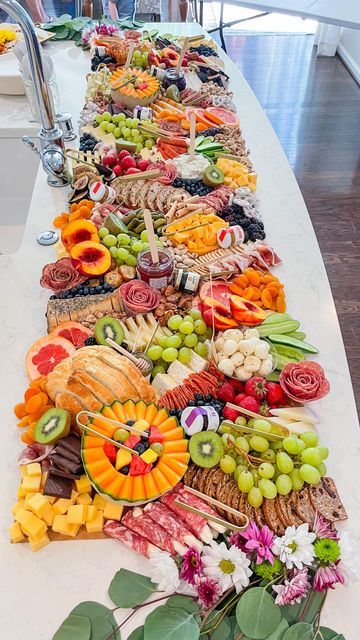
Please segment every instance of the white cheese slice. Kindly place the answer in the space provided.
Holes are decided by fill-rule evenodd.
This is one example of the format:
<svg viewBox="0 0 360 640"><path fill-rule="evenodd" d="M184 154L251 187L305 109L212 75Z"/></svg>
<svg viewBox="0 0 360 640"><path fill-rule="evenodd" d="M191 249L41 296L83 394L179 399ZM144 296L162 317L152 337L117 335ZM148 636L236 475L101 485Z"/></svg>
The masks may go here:
<svg viewBox="0 0 360 640"><path fill-rule="evenodd" d="M277 416L281 418L287 419L289 421L301 421L306 422L310 424L315 424L319 422L314 413L306 407L286 407L284 408L271 409L270 411L273 416Z"/></svg>
<svg viewBox="0 0 360 640"><path fill-rule="evenodd" d="M312 431L316 431L314 425L303 421L295 421L297 422L292 422L287 425L289 430L291 431L291 433L300 435L306 432Z"/></svg>
<svg viewBox="0 0 360 640"><path fill-rule="evenodd" d="M277 417L267 417L266 420L271 423L284 427L286 427L290 429L290 425L295 423L293 423L293 422L283 418Z"/></svg>
<svg viewBox="0 0 360 640"><path fill-rule="evenodd" d="M167 391L174 389L177 385L177 382L168 374L157 373L152 383L154 389L160 397L164 395Z"/></svg>
<svg viewBox="0 0 360 640"><path fill-rule="evenodd" d="M181 385L188 376L193 373L191 369L187 366L175 359L168 368L167 373L176 381L178 385Z"/></svg>
<svg viewBox="0 0 360 640"><path fill-rule="evenodd" d="M192 350L190 361L189 361L187 366L194 372L199 373L207 369L208 367L208 361L201 357L193 351Z"/></svg>

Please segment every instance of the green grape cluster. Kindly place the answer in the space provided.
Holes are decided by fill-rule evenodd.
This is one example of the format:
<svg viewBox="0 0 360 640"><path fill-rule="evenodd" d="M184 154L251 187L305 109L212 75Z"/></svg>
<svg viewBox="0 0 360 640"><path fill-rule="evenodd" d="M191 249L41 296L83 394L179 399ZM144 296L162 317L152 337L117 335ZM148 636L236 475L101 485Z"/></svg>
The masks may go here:
<svg viewBox="0 0 360 640"><path fill-rule="evenodd" d="M191 309L188 314L184 317L177 315L172 316L168 321L167 326L173 333L169 336L161 336L157 341L158 344L150 346L146 354L156 363L152 372L152 378L158 373L165 373L169 364L176 360L186 365L190 362L192 350L200 356L204 358L208 358L208 347L204 341L210 337L208 329L201 317L201 313L196 309Z"/></svg>
<svg viewBox="0 0 360 640"><path fill-rule="evenodd" d="M131 118L122 113L112 115L108 112L104 112L104 113L96 115L95 119L100 129L107 133L113 134L116 139L121 138L133 142L137 145L136 152L139 153L144 147L150 149L154 146L155 142L154 138L146 138L139 129L139 124L151 124L151 120L145 120L142 122L137 118Z"/></svg>
<svg viewBox="0 0 360 640"><path fill-rule="evenodd" d="M101 243L108 248L115 261L117 266L126 265L135 267L137 263L137 255L142 251L149 248L146 231L141 234L140 240L124 233L121 233L116 236L112 234L110 234L108 229L102 226L99 230L99 235ZM159 246L163 246L159 239L155 242Z"/></svg>
<svg viewBox="0 0 360 640"><path fill-rule="evenodd" d="M220 425L219 429L222 434L225 450L224 456L220 459L220 466L224 473L232 474L237 482L240 491L248 495L248 502L255 508L260 507L264 498L273 499L278 495L288 495L292 490L297 491L301 490L305 482L311 485L317 484L327 471L324 461L328 456L329 452L327 447L318 444L318 435L313 431L303 433L299 437L293 434L281 440L272 441L266 437L271 431L271 424L265 419L251 419L247 421L244 417L239 417L236 422L240 426L247 426L263 433L263 435L247 433L240 435L227 424ZM246 455L239 455L239 447L244 452L262 460L258 466L252 466L247 460Z"/></svg>
<svg viewBox="0 0 360 640"><path fill-rule="evenodd" d="M131 59L131 66L143 69L147 69L149 65L148 66L148 61L149 55L147 51L142 52L138 50L135 50Z"/></svg>

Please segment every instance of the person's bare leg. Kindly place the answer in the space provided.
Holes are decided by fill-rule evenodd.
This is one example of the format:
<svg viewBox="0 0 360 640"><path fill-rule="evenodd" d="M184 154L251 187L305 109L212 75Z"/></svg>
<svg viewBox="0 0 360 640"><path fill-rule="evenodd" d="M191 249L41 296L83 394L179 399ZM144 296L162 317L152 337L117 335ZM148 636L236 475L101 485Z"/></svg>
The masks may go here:
<svg viewBox="0 0 360 640"><path fill-rule="evenodd" d="M182 22L187 22L188 6L189 5L188 0L179 0L179 4L180 18Z"/></svg>

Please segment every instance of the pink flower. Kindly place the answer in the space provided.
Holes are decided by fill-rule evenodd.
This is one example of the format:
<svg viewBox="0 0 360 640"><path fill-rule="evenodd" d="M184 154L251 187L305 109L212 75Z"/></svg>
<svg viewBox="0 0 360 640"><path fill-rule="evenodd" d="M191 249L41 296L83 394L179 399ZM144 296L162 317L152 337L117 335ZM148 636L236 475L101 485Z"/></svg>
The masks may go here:
<svg viewBox="0 0 360 640"><path fill-rule="evenodd" d="M188 551L184 554L183 559L183 563L180 572L180 577L185 580L190 584L195 585L195 580L196 576L201 576L203 567L201 555L197 549L190 547Z"/></svg>
<svg viewBox="0 0 360 640"><path fill-rule="evenodd" d="M338 540L337 531L332 527L332 523L327 520L318 512L316 512L314 523L312 529L315 534L317 538L327 538L331 539Z"/></svg>
<svg viewBox="0 0 360 640"><path fill-rule="evenodd" d="M196 576L195 579L195 586L197 590L198 594L198 599L199 605L205 609L208 609L214 605L218 600L222 594L222 588L220 584L217 579L209 576L202 577Z"/></svg>
<svg viewBox="0 0 360 640"><path fill-rule="evenodd" d="M313 587L316 591L321 592L328 588L334 589L334 584L339 583L344 584L345 579L338 567L338 563L331 563L325 567L319 567L315 574L313 582Z"/></svg>
<svg viewBox="0 0 360 640"><path fill-rule="evenodd" d="M274 585L273 589L277 594L275 601L279 606L290 605L300 602L306 595L309 588L309 577L307 568L300 570L294 569L291 579L285 579L284 584Z"/></svg>
<svg viewBox="0 0 360 640"><path fill-rule="evenodd" d="M231 544L234 544L246 552L256 552L256 563L259 564L265 560L268 560L272 565L274 557L271 548L273 544L274 536L270 529L266 525L260 529L255 522L251 522L245 531L238 534L233 534L230 538ZM233 542L232 539L233 535L240 535L245 541L238 540Z"/></svg>

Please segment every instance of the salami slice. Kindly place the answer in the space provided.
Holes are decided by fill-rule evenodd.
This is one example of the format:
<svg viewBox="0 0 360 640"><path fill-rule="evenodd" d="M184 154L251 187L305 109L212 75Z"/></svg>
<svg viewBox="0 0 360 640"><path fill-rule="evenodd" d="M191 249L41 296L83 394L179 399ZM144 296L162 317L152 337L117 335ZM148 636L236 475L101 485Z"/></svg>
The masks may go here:
<svg viewBox="0 0 360 640"><path fill-rule="evenodd" d="M180 485L179 494L181 501L202 511L214 517L219 517L219 514L205 501L191 493L186 491L185 487ZM210 520L209 525L220 533L224 533L227 530L224 526L214 523L213 524Z"/></svg>
<svg viewBox="0 0 360 640"><path fill-rule="evenodd" d="M172 491L161 497L160 501L171 509L186 525L195 536L208 543L214 538L209 527L205 519L182 508L174 503L177 496L176 492Z"/></svg>
<svg viewBox="0 0 360 640"><path fill-rule="evenodd" d="M147 283L141 280L133 280L129 282L122 284L119 289L123 302L126 311L134 315L147 313L156 308L160 302L161 296L160 292L147 284Z"/></svg>
<svg viewBox="0 0 360 640"><path fill-rule="evenodd" d="M131 511L128 511L122 520L123 524L132 531L145 538L150 542L162 550L168 552L173 556L177 555L173 542L169 534L159 523L155 523L148 515L144 514L143 510L139 508L136 508Z"/></svg>
<svg viewBox="0 0 360 640"><path fill-rule="evenodd" d="M324 370L318 363L311 361L304 361L299 363L288 363L280 373L279 382L285 394L290 398L295 401L303 403L321 399L330 392L330 385L325 376Z"/></svg>
<svg viewBox="0 0 360 640"><path fill-rule="evenodd" d="M85 282L88 277L80 274L74 267L70 258L63 258L55 262L47 264L43 267L42 274L40 281L40 285L44 288L50 289L57 293L65 291Z"/></svg>
<svg viewBox="0 0 360 640"><path fill-rule="evenodd" d="M155 522L161 522L161 524L171 536L175 540L189 547L194 547L201 551L203 545L187 528L183 522L178 519L175 519L174 514L166 505L159 502L152 502L147 505L144 510L147 515Z"/></svg>
<svg viewBox="0 0 360 640"><path fill-rule="evenodd" d="M117 521L108 520L104 526L104 532L110 537L118 540L136 552L148 558L150 557L150 552L157 548L147 540L147 539L124 526Z"/></svg>

